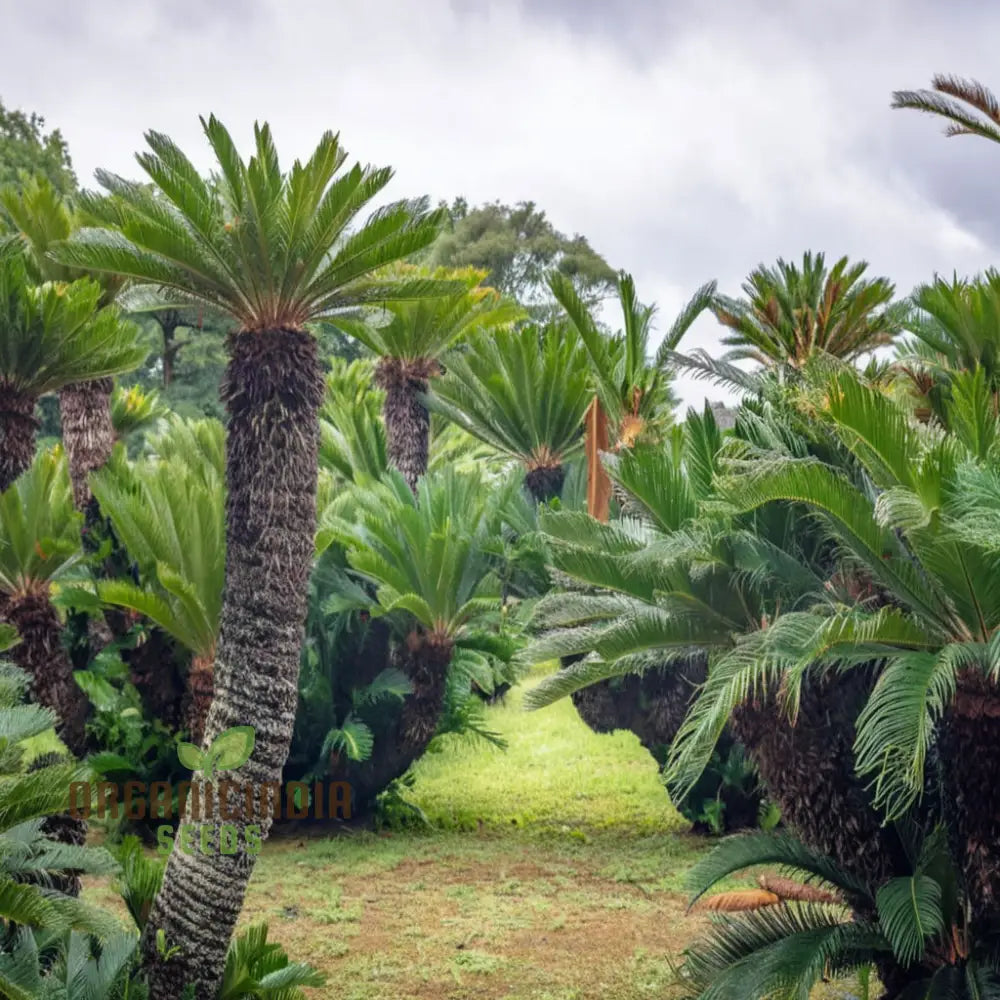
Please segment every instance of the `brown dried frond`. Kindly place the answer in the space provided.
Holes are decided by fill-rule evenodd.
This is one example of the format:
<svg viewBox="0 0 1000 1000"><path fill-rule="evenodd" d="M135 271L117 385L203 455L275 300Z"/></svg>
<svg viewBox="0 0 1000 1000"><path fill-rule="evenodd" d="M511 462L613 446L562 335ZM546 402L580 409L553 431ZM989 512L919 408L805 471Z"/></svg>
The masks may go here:
<svg viewBox="0 0 1000 1000"><path fill-rule="evenodd" d="M817 887L801 883L789 878L771 873L764 873L758 877L758 883L761 889L776 895L783 901L795 901L836 905L845 902L839 895Z"/></svg>
<svg viewBox="0 0 1000 1000"><path fill-rule="evenodd" d="M977 80L942 74L933 76L932 83L933 89L969 104L1000 126L1000 102L991 90Z"/></svg>
<svg viewBox="0 0 1000 1000"><path fill-rule="evenodd" d="M719 912L732 912L757 910L769 906L777 905L783 901L775 892L759 889L748 889L746 890L737 890L718 894L703 900L697 905L697 909Z"/></svg>

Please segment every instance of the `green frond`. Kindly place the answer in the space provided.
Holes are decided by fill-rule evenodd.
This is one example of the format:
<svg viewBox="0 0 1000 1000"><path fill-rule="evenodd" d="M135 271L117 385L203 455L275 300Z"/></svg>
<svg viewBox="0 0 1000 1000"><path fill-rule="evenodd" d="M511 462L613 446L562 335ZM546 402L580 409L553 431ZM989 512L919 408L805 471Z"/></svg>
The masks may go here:
<svg viewBox="0 0 1000 1000"><path fill-rule="evenodd" d="M56 391L69 383L118 374L136 368L144 359L147 351L138 342L138 327L124 319L115 306L100 307L103 291L98 284L86 278L69 284L53 283L34 285L29 280L26 263L22 255L0 257L0 381L15 392L35 396Z"/></svg>
<svg viewBox="0 0 1000 1000"><path fill-rule="evenodd" d="M894 878L878 889L876 900L880 927L891 947L895 958L906 967L923 957L928 940L944 930L941 887L932 877L921 874L911 876Z"/></svg>
<svg viewBox="0 0 1000 1000"><path fill-rule="evenodd" d="M376 210L360 225L357 217L384 189L393 171L357 165L342 171L346 156L336 135L326 132L308 161L282 170L268 124L254 126L254 155L244 161L226 128L213 116L201 123L216 160L217 173L212 184L205 180L178 146L163 133L146 133L147 151L136 157L152 185L137 184L103 171L97 176L107 195L82 195L81 209L107 228L86 228L53 245L50 253L61 264L94 272L126 276L134 282L177 291L192 301L229 314L246 330L298 328L348 308L411 296L417 291L373 278L383 269L426 247L436 237L443 218L440 212L427 212L424 202L398 202ZM439 293L442 289L424 289L423 295Z"/></svg>
<svg viewBox="0 0 1000 1000"><path fill-rule="evenodd" d="M31 467L0 496L0 592L9 594L57 580L81 558L80 532L81 517L73 506L72 488L65 459L61 447L37 454Z"/></svg>
<svg viewBox="0 0 1000 1000"><path fill-rule="evenodd" d="M528 325L518 330L500 330L471 338L463 350L451 353L445 360L446 376L435 380L433 393L427 400L428 405L501 453L519 460L528 467L560 464L582 446L582 422L589 402L587 361L576 336L558 327L539 329Z"/></svg>
<svg viewBox="0 0 1000 1000"><path fill-rule="evenodd" d="M119 580L100 583L100 600L144 614L198 656L211 657L214 653L221 610L225 563L225 492L223 482L222 426L211 421L189 422L176 420L150 444L161 456L146 457L132 464L112 462L93 476L90 484L103 513L111 522L116 534L141 573L142 585Z"/></svg>

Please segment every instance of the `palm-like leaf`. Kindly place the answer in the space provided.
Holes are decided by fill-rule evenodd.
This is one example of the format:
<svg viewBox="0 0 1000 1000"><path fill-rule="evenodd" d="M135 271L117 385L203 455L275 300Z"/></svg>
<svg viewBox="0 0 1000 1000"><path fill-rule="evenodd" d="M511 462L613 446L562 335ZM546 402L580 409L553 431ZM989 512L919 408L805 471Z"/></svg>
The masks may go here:
<svg viewBox="0 0 1000 1000"><path fill-rule="evenodd" d="M37 287L29 282L26 263L21 255L0 256L0 388L35 397L54 391L71 382L95 379L131 370L142 362L147 352L137 342L137 327L123 319L114 306L98 309L103 293L98 283L83 278L68 285L48 283Z"/></svg>
<svg viewBox="0 0 1000 1000"><path fill-rule="evenodd" d="M448 356L446 377L437 380L429 404L473 435L505 454L522 462L529 470L560 465L582 444L582 420L589 401L587 359L576 337L565 329L554 326L542 330L529 326L517 331L501 330L471 339L465 350Z"/></svg>
<svg viewBox="0 0 1000 1000"><path fill-rule="evenodd" d="M225 560L224 516L226 503L221 471L204 451L191 450L181 456L170 439L207 439L210 454L217 457L222 451L223 429L221 424L203 420L194 427L176 419L171 428L151 445L156 450L164 450L171 458L149 458L131 465L120 459L92 477L92 489L105 516L110 520L119 539L139 569L144 587L119 579L100 583L98 593L104 602L141 612L201 658L211 658L215 650L221 610Z"/></svg>
<svg viewBox="0 0 1000 1000"><path fill-rule="evenodd" d="M60 448L38 454L30 469L12 486L0 496L0 591L9 595L36 589L58 579L78 561L81 555L80 535L81 517L74 509L72 491L65 460Z"/></svg>
<svg viewBox="0 0 1000 1000"><path fill-rule="evenodd" d="M967 135L977 135L1000 143L1000 106L994 94L986 87L977 81L949 75L934 75L930 90L900 91L893 92L892 107L898 109L912 109L939 116L949 122L945 131L946 136Z"/></svg>
<svg viewBox="0 0 1000 1000"><path fill-rule="evenodd" d="M669 352L675 350L680 340L697 318L714 300L715 283L703 286L683 309L662 341L654 363L649 357L650 339L656 309L639 303L632 277L622 271L617 277L617 293L622 312L622 330L611 339L606 335L568 277L553 271L548 278L549 287L587 351L598 396L615 430L615 441L629 446L642 437L651 435L655 424L667 423L675 401L670 390L670 373L666 366Z"/></svg>
<svg viewBox="0 0 1000 1000"><path fill-rule="evenodd" d="M295 328L348 308L419 297L442 289L433 282L378 276L382 268L427 246L438 232L442 214L426 212L422 203L396 202L377 210L359 227L353 228L360 212L382 192L392 175L391 169L356 166L343 170L347 155L335 134L326 132L310 158L282 171L268 124L255 126L255 153L247 162L241 159L229 131L213 116L201 123L216 160L217 175L210 184L171 138L155 131L145 134L149 150L136 158L152 183L152 188L101 171L97 176L108 195L81 195L81 209L109 228L87 228L52 249L55 257L65 265L126 276L136 282L174 290L189 300L233 316L247 330Z"/></svg>
<svg viewBox="0 0 1000 1000"><path fill-rule="evenodd" d="M823 254L805 253L801 267L780 259L774 268L762 266L754 271L743 286L745 299L717 298L714 308L717 319L731 331L722 341L733 349L728 357L752 359L766 365L778 363L800 366L819 351L848 361L890 342L901 327L902 308L889 306L895 289L886 278L864 279L867 263L851 264L845 256L828 269Z"/></svg>
<svg viewBox="0 0 1000 1000"><path fill-rule="evenodd" d="M406 281L428 279L452 284L454 291L427 299L387 304L384 310L364 319L344 317L337 320L335 325L362 343L378 357L394 359L406 365L436 361L454 344L475 333L508 326L523 318L525 313L514 303L505 300L493 289L482 285L486 272L470 268L458 269L438 268L430 270L407 265L398 265L385 273L383 277Z"/></svg>

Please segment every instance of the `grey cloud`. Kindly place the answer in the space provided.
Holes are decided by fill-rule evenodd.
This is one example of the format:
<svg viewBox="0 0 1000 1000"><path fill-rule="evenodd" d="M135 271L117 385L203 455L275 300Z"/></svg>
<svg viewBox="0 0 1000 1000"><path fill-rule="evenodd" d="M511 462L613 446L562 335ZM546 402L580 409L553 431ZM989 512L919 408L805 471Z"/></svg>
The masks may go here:
<svg viewBox="0 0 1000 1000"><path fill-rule="evenodd" d="M536 201L562 230L583 233L615 266L632 270L643 298L659 300L663 326L698 285L713 277L731 294L755 265L810 248L865 258L904 292L936 271L976 271L996 261L1000 240L1000 148L974 139L945 140L933 119L888 109L892 89L923 87L938 70L978 76L1000 90L992 49L1000 24L1000 11L966 0L945 10L930 0L844 0L747 0L743 2L606 0L385 0L380 4L331 4L318 0L202 3L101 0L75 5L39 0L31 5L7 3L4 101L40 111L67 136L82 180L98 165L131 175L144 128L170 133L204 168L209 165L196 114L215 110L246 146L254 118L270 119L285 159L305 154L324 128L340 129L351 154L397 168L391 194ZM692 330L691 346L717 347L718 327L709 318ZM719 394L701 383L684 387L688 401Z"/></svg>

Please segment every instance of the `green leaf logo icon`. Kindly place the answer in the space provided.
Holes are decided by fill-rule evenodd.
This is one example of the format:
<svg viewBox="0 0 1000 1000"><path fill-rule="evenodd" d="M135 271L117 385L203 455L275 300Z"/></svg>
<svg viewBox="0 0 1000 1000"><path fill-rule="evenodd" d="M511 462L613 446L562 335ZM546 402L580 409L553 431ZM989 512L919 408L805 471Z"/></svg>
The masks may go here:
<svg viewBox="0 0 1000 1000"><path fill-rule="evenodd" d="M250 726L237 726L224 731L215 739L206 751L202 751L193 744L182 742L178 744L178 756L182 765L192 770L201 770L206 780L211 782L217 771L235 770L242 766L249 760L255 745L255 729Z"/></svg>
<svg viewBox="0 0 1000 1000"><path fill-rule="evenodd" d="M178 745L178 758L183 766L193 771L202 768L205 762L205 756L202 752L196 745L181 741Z"/></svg>

